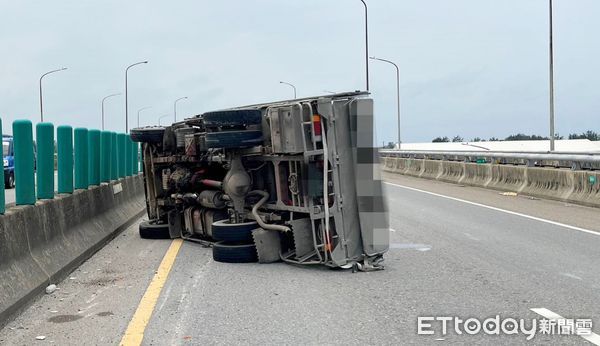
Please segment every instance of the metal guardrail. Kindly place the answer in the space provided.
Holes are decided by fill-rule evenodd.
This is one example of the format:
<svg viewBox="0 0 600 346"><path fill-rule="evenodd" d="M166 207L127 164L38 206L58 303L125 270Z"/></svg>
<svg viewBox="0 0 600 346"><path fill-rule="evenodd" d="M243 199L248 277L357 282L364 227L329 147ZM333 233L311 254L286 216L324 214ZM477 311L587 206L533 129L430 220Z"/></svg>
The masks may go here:
<svg viewBox="0 0 600 346"><path fill-rule="evenodd" d="M568 167L574 170L587 169L600 169L600 153L549 152L545 153L537 152L510 152L488 151L431 151L409 150L387 150L383 149L379 151L381 157L394 157L454 161L461 161L479 163L514 164L515 165L526 165L530 167L541 166L548 166L558 168Z"/></svg>
<svg viewBox="0 0 600 346"><path fill-rule="evenodd" d="M12 125L13 133L13 152L7 156L13 156L13 165L9 166L8 160L5 160L4 170L0 171L0 215L6 212L5 187L5 173L14 178L16 205L32 205L41 199L53 199L56 193L72 194L76 189L85 189L139 173L139 144L133 142L128 134L82 128L74 128L63 125L55 129L53 123L37 123L36 128L36 138L34 146L33 125L30 120L15 120ZM58 176L58 190L55 189L55 168ZM2 133L2 123L0 118L0 133Z"/></svg>

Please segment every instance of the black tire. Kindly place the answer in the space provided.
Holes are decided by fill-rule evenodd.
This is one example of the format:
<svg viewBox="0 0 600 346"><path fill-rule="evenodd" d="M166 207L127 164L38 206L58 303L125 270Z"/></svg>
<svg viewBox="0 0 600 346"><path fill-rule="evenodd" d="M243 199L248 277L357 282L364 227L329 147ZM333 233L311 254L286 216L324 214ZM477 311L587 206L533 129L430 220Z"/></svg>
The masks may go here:
<svg viewBox="0 0 600 346"><path fill-rule="evenodd" d="M231 224L227 218L226 220L222 220L216 221L212 223L212 238L218 241L221 241L234 243L238 242L242 243L247 242L253 242L252 231L253 230L259 227L256 221L253 221L235 224Z"/></svg>
<svg viewBox="0 0 600 346"><path fill-rule="evenodd" d="M253 244L227 244L222 242L218 242L213 245L213 259L218 262L231 263L250 263L257 262L258 258L256 248Z"/></svg>
<svg viewBox="0 0 600 346"><path fill-rule="evenodd" d="M161 143L163 140L163 136L165 131L164 127L152 126L154 127L144 127L131 129L130 134L131 138L134 142L147 143Z"/></svg>
<svg viewBox="0 0 600 346"><path fill-rule="evenodd" d="M233 110L223 111L207 112L202 115L204 126L210 128L228 126L237 126L258 125L262 123L262 111L253 109L251 110Z"/></svg>
<svg viewBox="0 0 600 346"><path fill-rule="evenodd" d="M5 188L7 189L11 189L15 187L14 173L8 173L8 175L9 176L5 177Z"/></svg>
<svg viewBox="0 0 600 346"><path fill-rule="evenodd" d="M170 239L169 226L168 224L160 224L153 221L145 221L139 224L139 234L141 238L148 239Z"/></svg>
<svg viewBox="0 0 600 346"><path fill-rule="evenodd" d="M262 135L262 131L254 130L243 130L241 131L234 131L212 132L206 133L206 146L209 148L241 148L257 146L262 144L263 140Z"/></svg>

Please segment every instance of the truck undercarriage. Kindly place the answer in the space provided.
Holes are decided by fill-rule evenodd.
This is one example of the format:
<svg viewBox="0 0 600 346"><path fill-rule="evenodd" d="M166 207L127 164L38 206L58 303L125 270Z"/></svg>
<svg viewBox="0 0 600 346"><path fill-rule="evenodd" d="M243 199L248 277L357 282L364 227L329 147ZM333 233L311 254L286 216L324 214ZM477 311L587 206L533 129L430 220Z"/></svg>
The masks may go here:
<svg viewBox="0 0 600 346"><path fill-rule="evenodd" d="M331 267L352 267L359 270L382 269L383 255L389 248L388 219L379 175L378 156L373 146L373 103L366 93L354 92L235 108L202 114L165 127L136 128L131 131L132 140L141 142L148 216L151 220L140 225L140 235L145 238L182 238L212 247L214 260L224 262L257 262L266 263L280 261L297 264L321 264Z"/></svg>

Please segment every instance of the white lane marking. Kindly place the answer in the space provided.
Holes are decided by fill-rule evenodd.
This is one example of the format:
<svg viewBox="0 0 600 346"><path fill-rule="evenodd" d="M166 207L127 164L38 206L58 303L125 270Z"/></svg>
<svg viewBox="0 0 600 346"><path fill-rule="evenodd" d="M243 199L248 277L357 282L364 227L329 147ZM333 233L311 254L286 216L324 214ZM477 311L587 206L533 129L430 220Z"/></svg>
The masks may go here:
<svg viewBox="0 0 600 346"><path fill-rule="evenodd" d="M405 243L390 243L390 249L412 249L417 250L422 252L431 250L431 246L426 244Z"/></svg>
<svg viewBox="0 0 600 346"><path fill-rule="evenodd" d="M531 308L530 310L546 318L546 319L553 320L563 319L565 318L547 309L543 308ZM591 334L587 335L578 335L595 345L600 345L600 335L596 334L592 332Z"/></svg>
<svg viewBox="0 0 600 346"><path fill-rule="evenodd" d="M384 182L384 184L390 185L401 188L419 192L435 196L480 207L500 212L525 218L532 220L541 222L582 232L598 236L600 236L600 232L582 228L557 222L533 216L503 209L462 199L448 196L410 187L387 182Z"/></svg>

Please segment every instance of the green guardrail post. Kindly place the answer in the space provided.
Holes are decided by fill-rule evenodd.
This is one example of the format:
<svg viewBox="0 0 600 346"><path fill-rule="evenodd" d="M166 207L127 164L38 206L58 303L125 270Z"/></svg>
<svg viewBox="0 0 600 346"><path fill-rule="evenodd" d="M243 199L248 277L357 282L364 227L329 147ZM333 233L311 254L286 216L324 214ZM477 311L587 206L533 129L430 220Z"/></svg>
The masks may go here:
<svg viewBox="0 0 600 346"><path fill-rule="evenodd" d="M144 146L143 145L139 145L138 159L139 161L139 172L143 173L144 171L144 154L143 150Z"/></svg>
<svg viewBox="0 0 600 346"><path fill-rule="evenodd" d="M125 153L126 157L125 158L125 175L127 176L131 176L133 171L132 153L133 147L132 142L129 135L126 135L125 139L125 149L126 147Z"/></svg>
<svg viewBox="0 0 600 346"><path fill-rule="evenodd" d="M74 131L74 152L75 174L75 189L86 189L89 187L88 178L89 177L88 170L88 130L85 128L76 128Z"/></svg>
<svg viewBox="0 0 600 346"><path fill-rule="evenodd" d="M117 180L118 178L118 157L117 152L118 148L117 144L118 142L117 137L117 133L115 132L111 132L111 149L110 158L111 166L110 171L111 169L111 175L110 173L111 180Z"/></svg>
<svg viewBox="0 0 600 346"><path fill-rule="evenodd" d="M0 170L0 214L4 214L5 212L5 184L4 170ZM0 118L0 133L2 133L2 122ZM7 166L7 164L4 165Z"/></svg>
<svg viewBox="0 0 600 346"><path fill-rule="evenodd" d="M102 131L100 141L100 182L106 182L110 181L110 167L111 137L111 133L108 131Z"/></svg>
<svg viewBox="0 0 600 346"><path fill-rule="evenodd" d="M131 176L135 175L135 169L136 171L135 165L136 167L135 152L135 144L132 139L128 135L128 140L130 143L130 154L129 158L131 163L131 169L130 173Z"/></svg>
<svg viewBox="0 0 600 346"><path fill-rule="evenodd" d="M36 167L37 185L37 199L54 199L54 127L52 123L38 123L36 126L37 163Z"/></svg>
<svg viewBox="0 0 600 346"><path fill-rule="evenodd" d="M88 185L100 185L100 130L93 129L88 131Z"/></svg>
<svg viewBox="0 0 600 346"><path fill-rule="evenodd" d="M126 173L126 139L127 135L123 133L119 133L117 136L117 144L118 174L118 178L122 178L125 177Z"/></svg>
<svg viewBox="0 0 600 346"><path fill-rule="evenodd" d="M73 193L73 131L71 126L64 125L57 127L57 147L58 193Z"/></svg>
<svg viewBox="0 0 600 346"><path fill-rule="evenodd" d="M138 175L139 171L139 157L138 159L139 151L139 144L136 142L131 141L133 142L132 163L133 161L133 173L134 175Z"/></svg>
<svg viewBox="0 0 600 346"><path fill-rule="evenodd" d="M17 120L13 122L13 136L15 176L16 192L16 205L32 205L36 203L35 188L34 163L34 152L33 145L32 124L30 120Z"/></svg>

